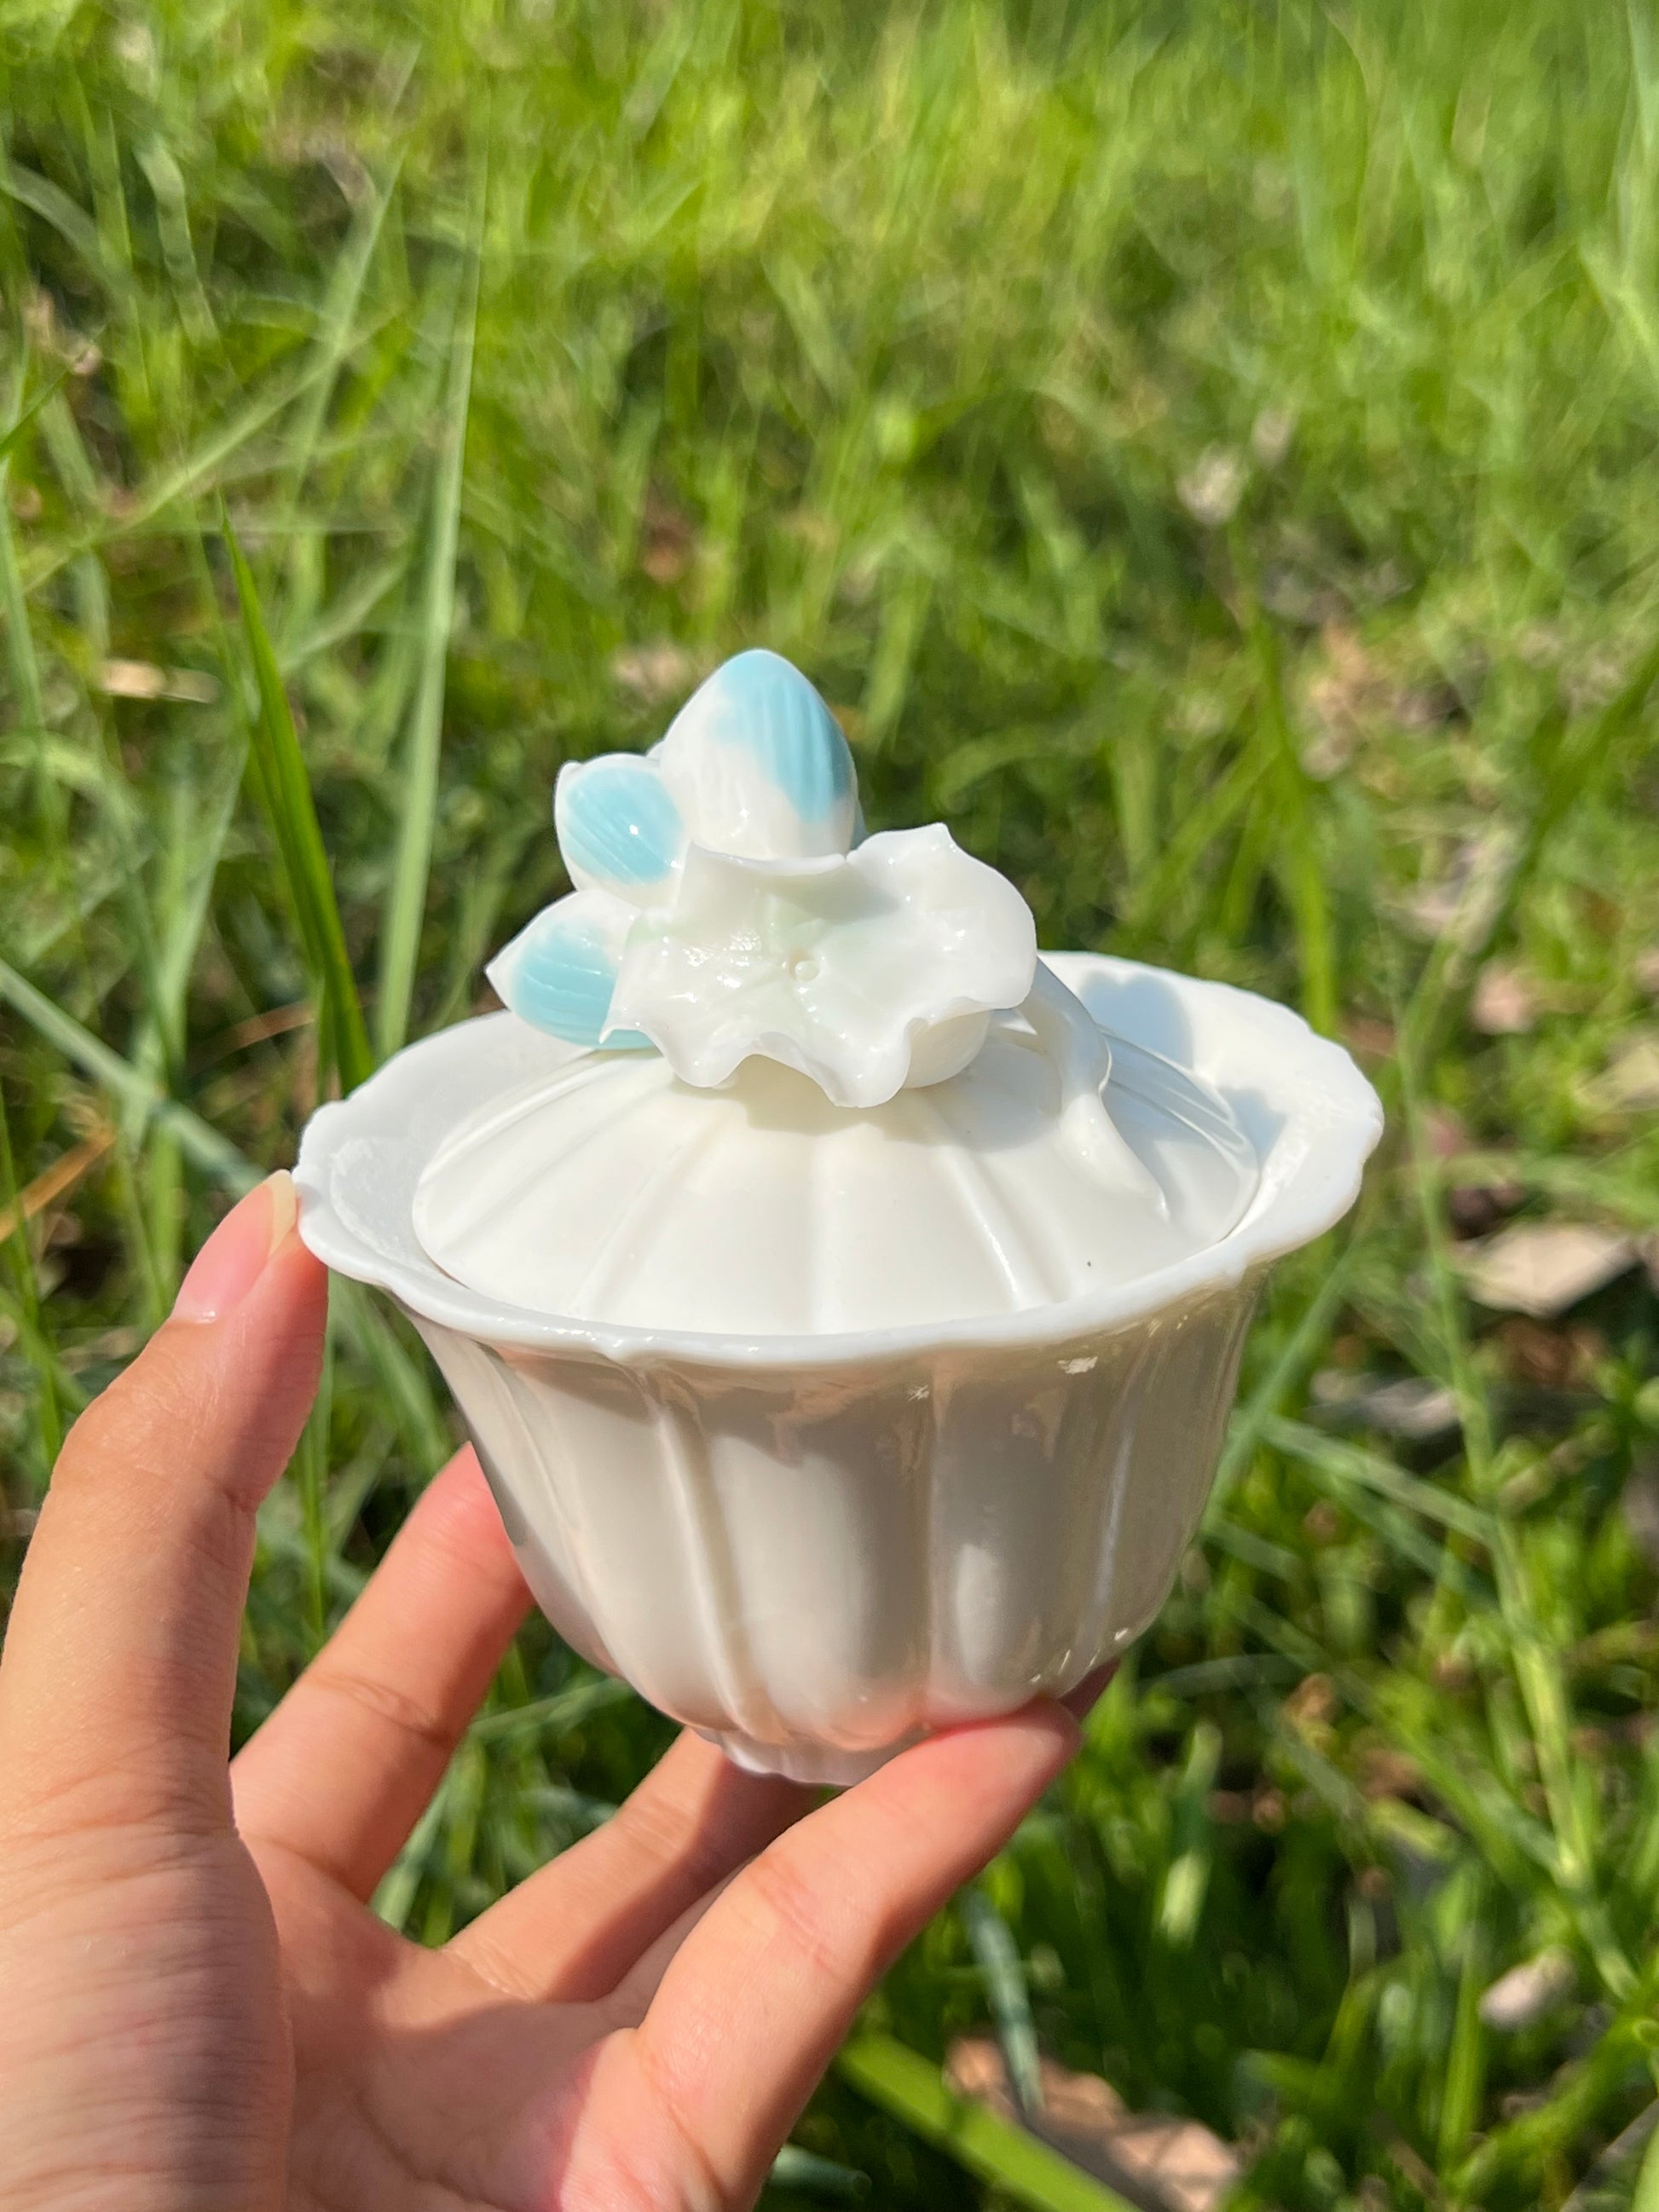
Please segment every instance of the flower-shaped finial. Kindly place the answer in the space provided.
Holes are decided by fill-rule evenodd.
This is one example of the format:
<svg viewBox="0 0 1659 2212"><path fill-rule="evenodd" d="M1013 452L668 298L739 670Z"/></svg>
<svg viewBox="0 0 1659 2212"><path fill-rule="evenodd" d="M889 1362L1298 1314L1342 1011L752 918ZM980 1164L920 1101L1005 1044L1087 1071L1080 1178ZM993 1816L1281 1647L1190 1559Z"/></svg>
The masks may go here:
<svg viewBox="0 0 1659 2212"><path fill-rule="evenodd" d="M489 978L513 1012L563 1039L591 1048L660 1049L679 1079L703 1086L723 1085L750 1055L769 1057L811 1077L837 1105L874 1107L904 1088L955 1074L978 1052L992 1012L1023 1003L1036 969L1033 917L1012 884L958 848L942 825L861 839L854 770L846 740L814 687L779 655L754 650L727 662L696 693L649 756L611 755L562 769L555 799L555 824L574 891L543 911L489 966Z"/></svg>

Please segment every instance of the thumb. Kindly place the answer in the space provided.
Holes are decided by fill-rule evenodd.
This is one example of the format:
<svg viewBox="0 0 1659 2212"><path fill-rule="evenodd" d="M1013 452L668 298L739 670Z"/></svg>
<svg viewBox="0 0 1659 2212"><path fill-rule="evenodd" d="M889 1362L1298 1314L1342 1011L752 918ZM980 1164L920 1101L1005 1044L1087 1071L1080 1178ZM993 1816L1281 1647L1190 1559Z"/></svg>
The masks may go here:
<svg viewBox="0 0 1659 2212"><path fill-rule="evenodd" d="M326 1274L297 1239L295 1185L280 1172L247 1194L216 1229L185 1278L173 1316L123 1376L82 1414L63 1448L20 1580L0 1669L0 1768L8 1777L3 1826L106 1820L215 1829L230 1824L227 1762L240 1624L252 1559L255 1510L292 1453L316 1389L326 1307Z"/></svg>

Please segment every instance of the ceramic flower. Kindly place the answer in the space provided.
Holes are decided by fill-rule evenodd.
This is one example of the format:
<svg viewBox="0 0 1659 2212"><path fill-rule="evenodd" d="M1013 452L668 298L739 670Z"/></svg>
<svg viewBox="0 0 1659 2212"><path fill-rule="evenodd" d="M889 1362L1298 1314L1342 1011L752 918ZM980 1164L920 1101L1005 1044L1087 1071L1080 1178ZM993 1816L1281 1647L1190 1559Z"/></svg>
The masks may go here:
<svg viewBox="0 0 1659 2212"><path fill-rule="evenodd" d="M1023 1003L1036 969L1033 917L1012 884L958 848L943 825L859 838L856 779L844 737L814 688L780 656L757 650L726 663L695 695L649 756L613 755L563 769L556 791L555 824L574 892L544 910L489 965L489 980L514 1013L585 1047L659 1048L680 1079L703 1087L725 1084L748 1057L763 1055L809 1075L838 1106L873 1107L907 1085L938 1082L956 1073L979 1050L991 1012Z"/></svg>

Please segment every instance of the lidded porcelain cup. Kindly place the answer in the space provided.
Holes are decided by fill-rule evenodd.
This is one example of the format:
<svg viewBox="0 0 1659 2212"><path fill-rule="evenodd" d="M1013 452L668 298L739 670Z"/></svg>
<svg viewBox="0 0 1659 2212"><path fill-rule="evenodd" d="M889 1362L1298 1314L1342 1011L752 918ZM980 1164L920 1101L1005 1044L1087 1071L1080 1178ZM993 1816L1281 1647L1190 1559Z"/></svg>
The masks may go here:
<svg viewBox="0 0 1659 2212"><path fill-rule="evenodd" d="M1284 1008L1228 988L1085 953L1039 955L1024 901L939 827L863 836L850 755L823 701L787 661L756 652L717 671L649 756L613 756L562 771L554 814L574 892L537 917L489 969L507 1009L427 1037L308 1125L297 1167L304 1239L332 1267L388 1291L422 1333L464 1413L533 1594L571 1644L750 1767L849 1782L927 1731L1064 1692L1149 1625L1195 1528L1212 1477L1250 1312L1267 1265L1328 1228L1350 1206L1382 1121L1375 1096L1346 1055Z"/></svg>

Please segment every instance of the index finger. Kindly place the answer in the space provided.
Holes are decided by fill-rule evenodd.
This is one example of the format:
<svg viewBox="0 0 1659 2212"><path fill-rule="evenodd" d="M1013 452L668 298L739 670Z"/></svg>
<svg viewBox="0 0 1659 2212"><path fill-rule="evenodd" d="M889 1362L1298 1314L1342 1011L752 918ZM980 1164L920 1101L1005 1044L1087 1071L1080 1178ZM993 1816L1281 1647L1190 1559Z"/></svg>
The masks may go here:
<svg viewBox="0 0 1659 2212"><path fill-rule="evenodd" d="M681 2142L695 2148L722 2203L748 2203L873 1983L951 1894L994 1854L1078 1747L1077 1723L1057 1706L1040 1703L1009 1717L935 1737L911 1749L785 1833L736 1877L682 1945L635 2034L632 2055Z"/></svg>
<svg viewBox="0 0 1659 2212"><path fill-rule="evenodd" d="M316 1388L326 1301L326 1275L297 1239L293 1183L280 1174L248 1194L217 1228L187 1277L173 1318L76 1425L59 1457L20 1579L0 1666L0 1769L7 1777L0 1820L9 1831L52 1834L94 1824L149 1823L204 1832L229 1826L228 1743L240 1623L252 1565L255 1510L292 1453Z"/></svg>

